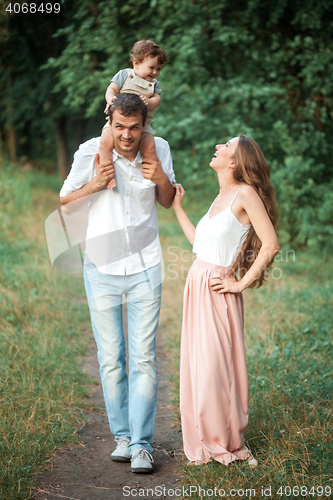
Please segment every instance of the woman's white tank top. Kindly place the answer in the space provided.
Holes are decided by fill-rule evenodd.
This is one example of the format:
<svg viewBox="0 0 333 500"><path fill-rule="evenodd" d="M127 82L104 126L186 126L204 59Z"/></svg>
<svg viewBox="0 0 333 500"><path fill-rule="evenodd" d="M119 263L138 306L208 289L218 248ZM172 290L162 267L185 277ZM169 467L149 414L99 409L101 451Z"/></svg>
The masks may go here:
<svg viewBox="0 0 333 500"><path fill-rule="evenodd" d="M215 201L215 199L208 211L199 222L196 228L193 251L199 259L210 263L226 267L231 267L236 259L251 225L245 225L241 224L231 210L232 205L241 187L237 191L229 206L223 211L212 217L208 216Z"/></svg>

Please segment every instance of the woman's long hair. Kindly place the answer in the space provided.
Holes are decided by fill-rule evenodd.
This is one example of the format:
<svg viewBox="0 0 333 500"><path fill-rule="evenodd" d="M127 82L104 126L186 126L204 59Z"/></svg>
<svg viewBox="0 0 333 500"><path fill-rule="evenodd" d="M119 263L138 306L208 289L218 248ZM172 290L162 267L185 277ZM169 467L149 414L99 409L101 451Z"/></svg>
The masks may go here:
<svg viewBox="0 0 333 500"><path fill-rule="evenodd" d="M235 153L235 166L233 172L234 179L240 183L245 183L253 187L260 197L265 207L269 217L275 229L277 229L277 225L278 213L274 189L270 180L270 171L265 158L258 144L252 139L246 136L241 135ZM262 244L252 225L248 232L245 240L235 262L232 267L234 271L239 273L242 278L252 265L260 250ZM273 261L273 255L272 260L266 268L248 288L260 287L267 276L267 272Z"/></svg>

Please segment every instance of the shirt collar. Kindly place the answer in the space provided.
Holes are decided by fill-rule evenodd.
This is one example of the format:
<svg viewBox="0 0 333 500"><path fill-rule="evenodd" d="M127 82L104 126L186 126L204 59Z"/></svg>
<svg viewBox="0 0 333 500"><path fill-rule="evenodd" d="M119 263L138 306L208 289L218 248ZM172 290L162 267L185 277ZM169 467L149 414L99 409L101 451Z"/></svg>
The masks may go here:
<svg viewBox="0 0 333 500"><path fill-rule="evenodd" d="M135 161L130 162L128 159L121 155L114 149L113 150L113 160L114 162L118 160L119 159L126 162L126 163L134 165L136 167L141 166L143 157L140 151L137 154L134 160Z"/></svg>

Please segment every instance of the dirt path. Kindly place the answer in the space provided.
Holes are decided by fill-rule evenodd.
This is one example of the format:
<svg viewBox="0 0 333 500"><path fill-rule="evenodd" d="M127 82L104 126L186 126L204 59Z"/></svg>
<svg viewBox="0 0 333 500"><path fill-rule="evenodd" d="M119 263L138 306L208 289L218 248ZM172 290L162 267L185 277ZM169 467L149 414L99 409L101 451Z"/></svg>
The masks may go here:
<svg viewBox="0 0 333 500"><path fill-rule="evenodd" d="M80 431L81 444L68 444L59 449L48 463L45 471L38 483L34 498L38 500L68 499L75 500L108 500L138 497L142 499L156 500L177 498L171 495L153 494L152 490L143 496L143 490L165 487L166 491L180 485L179 467L177 462L181 460L181 448L179 432L172 422L172 411L169 404L169 377L167 361L163 346L163 330L159 329L157 333L157 357L159 382L158 387L158 399L155 438L153 442L154 452L154 474L134 474L130 472L130 464L113 462L110 458L110 453L116 447L109 429L101 385L94 385L90 396L92 405L100 410L85 413L84 417L90 420ZM95 342L90 331L91 344L89 352L85 359L84 368L95 380L100 381ZM131 489L138 490L129 495Z"/></svg>

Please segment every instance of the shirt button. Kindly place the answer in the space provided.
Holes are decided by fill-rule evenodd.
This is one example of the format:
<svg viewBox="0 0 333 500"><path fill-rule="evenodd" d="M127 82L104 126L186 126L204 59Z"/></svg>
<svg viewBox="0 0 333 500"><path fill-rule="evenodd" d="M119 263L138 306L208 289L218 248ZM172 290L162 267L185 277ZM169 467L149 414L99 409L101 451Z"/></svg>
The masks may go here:
<svg viewBox="0 0 333 500"><path fill-rule="evenodd" d="M126 192L126 196L129 196L128 192L127 194Z"/></svg>
<svg viewBox="0 0 333 500"><path fill-rule="evenodd" d="M127 215L130 213L126 212L126 216Z"/></svg>

